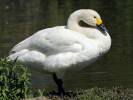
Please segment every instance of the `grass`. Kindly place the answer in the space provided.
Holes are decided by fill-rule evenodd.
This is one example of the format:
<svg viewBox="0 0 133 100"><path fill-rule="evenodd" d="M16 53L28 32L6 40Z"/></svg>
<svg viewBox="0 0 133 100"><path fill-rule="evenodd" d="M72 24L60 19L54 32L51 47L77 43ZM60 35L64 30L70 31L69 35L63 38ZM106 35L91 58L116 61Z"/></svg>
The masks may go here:
<svg viewBox="0 0 133 100"><path fill-rule="evenodd" d="M53 91L54 92L48 92L44 90L40 90L40 89L36 92L29 90L28 86L26 85L31 85L30 80L31 74L27 72L28 70L28 68L24 66L20 65L17 64L17 59L16 59L13 61L8 61L9 58L0 58L0 100L15 100L27 98L33 98L37 97L42 96L46 97L47 99L54 100L133 100L133 89L125 89L121 87L113 87L112 89L102 88L97 88L97 87L85 90L78 90L78 89L71 91L67 91L71 96L72 97L66 96L64 98L60 98L57 94L57 93Z"/></svg>
<svg viewBox="0 0 133 100"><path fill-rule="evenodd" d="M77 90L70 92L72 91L68 92L71 94L71 97L65 96L63 100L133 100L133 89L124 89L121 87L114 87L111 89L104 88L100 88L94 87L96 88L93 88L85 90ZM62 99L58 97L58 96L51 93L47 94L49 95L46 95L47 98L51 100L62 100Z"/></svg>

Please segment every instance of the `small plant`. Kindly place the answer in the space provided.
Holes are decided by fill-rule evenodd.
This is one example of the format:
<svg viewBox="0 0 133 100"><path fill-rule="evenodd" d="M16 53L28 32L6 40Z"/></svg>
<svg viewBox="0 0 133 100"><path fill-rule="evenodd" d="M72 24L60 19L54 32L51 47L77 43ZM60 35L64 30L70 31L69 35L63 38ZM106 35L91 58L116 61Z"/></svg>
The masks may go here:
<svg viewBox="0 0 133 100"><path fill-rule="evenodd" d="M27 73L28 69L28 68L21 65L18 65L17 63L17 59L10 61L7 60L10 58L3 58L5 59L0 58L0 100L14 100L22 98L27 98L32 95L30 95L31 93L32 92L28 89L27 84L31 84L30 82L30 78L31 74L29 73Z"/></svg>
<svg viewBox="0 0 133 100"><path fill-rule="evenodd" d="M37 91L38 95L39 96L43 96L45 90L44 89L42 90L38 89L38 93Z"/></svg>

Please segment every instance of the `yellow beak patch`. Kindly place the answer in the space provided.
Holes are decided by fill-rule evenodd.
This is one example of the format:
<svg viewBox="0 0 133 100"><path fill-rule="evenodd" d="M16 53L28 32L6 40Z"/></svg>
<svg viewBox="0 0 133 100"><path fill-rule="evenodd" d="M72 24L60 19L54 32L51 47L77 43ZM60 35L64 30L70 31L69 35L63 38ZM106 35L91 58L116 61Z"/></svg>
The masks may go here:
<svg viewBox="0 0 133 100"><path fill-rule="evenodd" d="M97 24L98 25L100 25L102 22L102 20L98 18L96 18Z"/></svg>

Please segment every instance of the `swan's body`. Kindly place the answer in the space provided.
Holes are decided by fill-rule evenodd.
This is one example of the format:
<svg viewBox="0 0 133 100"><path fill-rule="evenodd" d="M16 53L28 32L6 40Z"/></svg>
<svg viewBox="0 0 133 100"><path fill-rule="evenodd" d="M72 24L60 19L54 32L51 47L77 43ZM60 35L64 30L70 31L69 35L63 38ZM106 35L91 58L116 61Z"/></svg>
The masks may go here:
<svg viewBox="0 0 133 100"><path fill-rule="evenodd" d="M18 62L21 64L25 65L30 66L35 69L49 73L56 74L57 74L58 78L62 78L62 73L66 72L66 71L85 67L96 60L102 55L108 51L110 47L111 43L111 41L110 37L108 33L104 31L100 31L97 27L90 28L88 27L83 27L79 26L78 21L82 20L88 24L95 26L100 23L101 24L103 22L101 22L99 14L92 10L79 10L71 14L71 15L68 20L67 26L59 26L51 28L44 29L36 33L18 44L14 47L13 48L11 52L10 59L14 59L18 56ZM92 18L91 16L95 17L97 18Z"/></svg>

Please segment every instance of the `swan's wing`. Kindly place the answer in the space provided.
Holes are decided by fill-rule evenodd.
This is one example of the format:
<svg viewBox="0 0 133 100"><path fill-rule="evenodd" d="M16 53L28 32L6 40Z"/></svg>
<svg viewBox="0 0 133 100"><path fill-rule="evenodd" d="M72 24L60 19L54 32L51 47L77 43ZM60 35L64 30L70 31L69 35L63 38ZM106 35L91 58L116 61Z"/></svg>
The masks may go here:
<svg viewBox="0 0 133 100"><path fill-rule="evenodd" d="M13 48L11 52L11 53L14 52L18 52L24 49L33 50L34 50L44 53L46 55L51 55L60 53L71 52L78 52L82 50L83 49L82 42L81 37L82 39L82 34L81 36L76 34L76 32L66 29L63 27L53 27L55 28L51 28L43 30L42 30L36 33L30 37L21 42L14 47Z"/></svg>
<svg viewBox="0 0 133 100"><path fill-rule="evenodd" d="M30 37L22 41L13 47L10 52L9 55L13 54L20 51L29 47L30 39Z"/></svg>
<svg viewBox="0 0 133 100"><path fill-rule="evenodd" d="M30 37L16 45L12 50L12 51L17 52L9 56L12 58L18 57L19 62L26 65L30 65L33 67L37 68L37 66L41 66L39 67L44 69L43 70L50 72L59 72L67 69L72 65L76 64L78 62L82 62L85 58L86 60L86 55L82 57L81 54L82 56L81 52L85 50L85 46L88 42L88 38L81 34L67 29L63 27L53 27L55 28L51 28L43 30L42 30L36 33Z"/></svg>
<svg viewBox="0 0 133 100"><path fill-rule="evenodd" d="M61 28L60 29L55 27L55 28L50 29L46 31L43 32L45 33L41 33L33 37L33 39L31 41L30 47L36 49L37 49L42 52L48 55L59 54L57 53L72 52L77 52L81 51L83 47L82 46L81 41L82 43L80 36L76 36L76 34L73 34L76 32L67 29Z"/></svg>

